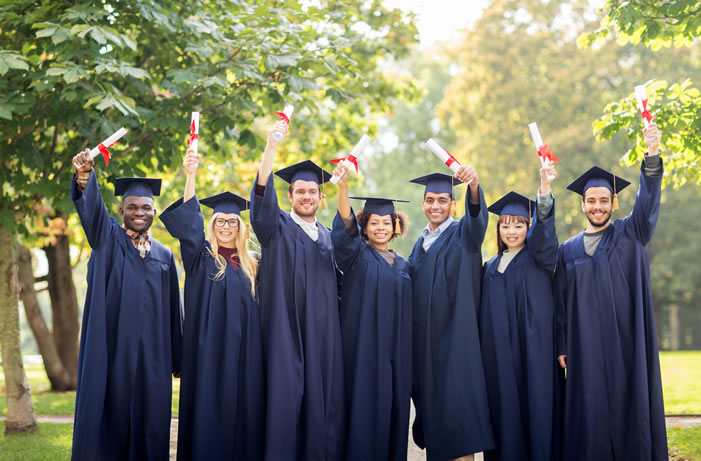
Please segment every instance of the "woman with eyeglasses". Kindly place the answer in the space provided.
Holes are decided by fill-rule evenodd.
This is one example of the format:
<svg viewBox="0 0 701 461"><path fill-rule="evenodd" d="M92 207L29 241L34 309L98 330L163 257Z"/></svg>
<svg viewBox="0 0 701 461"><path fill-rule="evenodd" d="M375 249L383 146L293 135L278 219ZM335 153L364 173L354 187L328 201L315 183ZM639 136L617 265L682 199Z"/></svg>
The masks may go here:
<svg viewBox="0 0 701 461"><path fill-rule="evenodd" d="M264 425L264 374L260 316L256 295L257 259L247 251L248 231L239 213L249 208L249 202L236 194L225 192L198 201L195 195L195 178L200 156L189 148L183 161L186 177L184 197L170 206L160 217L169 232L180 241L182 260L185 271L185 308L183 340L183 358L180 397L177 460L223 459L263 459ZM207 237L199 203L214 209L206 228Z"/></svg>

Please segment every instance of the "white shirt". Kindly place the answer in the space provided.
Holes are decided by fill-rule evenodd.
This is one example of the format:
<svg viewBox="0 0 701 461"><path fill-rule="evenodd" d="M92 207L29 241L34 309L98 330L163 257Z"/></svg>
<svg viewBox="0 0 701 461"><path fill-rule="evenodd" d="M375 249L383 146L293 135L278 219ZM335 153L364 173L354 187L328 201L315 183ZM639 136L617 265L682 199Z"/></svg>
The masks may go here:
<svg viewBox="0 0 701 461"><path fill-rule="evenodd" d="M431 232L430 223L423 229L422 234L423 239L422 246L424 251L428 251L431 246L434 242L441 234L444 231L454 222L456 222L455 218L450 217L440 225L433 231Z"/></svg>
<svg viewBox="0 0 701 461"><path fill-rule="evenodd" d="M519 253L524 248L523 246L518 249L512 252L508 250L504 250L498 262L497 271L500 273L504 273L509 264Z"/></svg>
<svg viewBox="0 0 701 461"><path fill-rule="evenodd" d="M292 209L289 214L293 221L300 226L303 231L314 241L317 241L319 232L316 219L311 223L306 221L297 215L295 213Z"/></svg>

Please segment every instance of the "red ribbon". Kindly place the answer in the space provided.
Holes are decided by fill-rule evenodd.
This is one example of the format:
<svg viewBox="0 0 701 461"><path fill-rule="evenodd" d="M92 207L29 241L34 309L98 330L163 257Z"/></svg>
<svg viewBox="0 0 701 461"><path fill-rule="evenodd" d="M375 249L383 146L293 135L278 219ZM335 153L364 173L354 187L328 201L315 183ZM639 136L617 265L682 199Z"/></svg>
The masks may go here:
<svg viewBox="0 0 701 461"><path fill-rule="evenodd" d="M458 163L456 164L461 165L460 163L451 153L444 149L444 150L447 154L449 157L449 158L445 163L449 168L452 163Z"/></svg>
<svg viewBox="0 0 701 461"><path fill-rule="evenodd" d="M552 162L559 162L560 160L550 151L548 145L546 144L542 144L538 150L538 155L544 159L544 160L548 160Z"/></svg>
<svg viewBox="0 0 701 461"><path fill-rule="evenodd" d="M109 160L111 157L107 147L102 143L100 143L97 147L97 148L102 154L105 161L106 166L108 166ZM110 148L114 145L119 143L117 142L113 143L109 146Z"/></svg>
<svg viewBox="0 0 701 461"><path fill-rule="evenodd" d="M199 135L195 132L195 121L193 120L190 127L190 136L187 141L187 146L190 146L193 141L199 139Z"/></svg>
<svg viewBox="0 0 701 461"><path fill-rule="evenodd" d="M642 102L643 109L641 112L642 117L647 120L649 124L653 117L651 113L647 107L648 101L647 99L643 99Z"/></svg>
<svg viewBox="0 0 701 461"><path fill-rule="evenodd" d="M339 163L345 160L347 160L353 164L356 170L357 175L358 173L358 165L357 158L354 156L349 154L349 156L345 158L341 158L329 160L330 162L335 163Z"/></svg>
<svg viewBox="0 0 701 461"><path fill-rule="evenodd" d="M280 118L280 120L284 120L287 125L288 123L289 125L290 121L287 115L283 112L275 112L274 114L279 116Z"/></svg>

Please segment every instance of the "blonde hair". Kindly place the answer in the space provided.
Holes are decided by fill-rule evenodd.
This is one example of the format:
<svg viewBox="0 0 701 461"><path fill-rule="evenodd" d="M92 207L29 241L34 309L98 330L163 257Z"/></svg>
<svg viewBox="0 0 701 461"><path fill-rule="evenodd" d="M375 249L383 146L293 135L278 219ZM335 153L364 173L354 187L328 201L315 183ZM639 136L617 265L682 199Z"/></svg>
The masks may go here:
<svg viewBox="0 0 701 461"><path fill-rule="evenodd" d="M258 263L256 259L252 257L247 248L248 240L245 224L240 216L236 214L236 218L238 221L238 232L234 242L240 262L240 266L250 283L251 295L255 298L255 287L258 270ZM221 280L224 276L228 262L218 252L218 243L216 235L214 231L215 221L220 213L214 213L210 219L207 226L207 236L210 244L209 253L214 259L218 271L214 276L213 280Z"/></svg>

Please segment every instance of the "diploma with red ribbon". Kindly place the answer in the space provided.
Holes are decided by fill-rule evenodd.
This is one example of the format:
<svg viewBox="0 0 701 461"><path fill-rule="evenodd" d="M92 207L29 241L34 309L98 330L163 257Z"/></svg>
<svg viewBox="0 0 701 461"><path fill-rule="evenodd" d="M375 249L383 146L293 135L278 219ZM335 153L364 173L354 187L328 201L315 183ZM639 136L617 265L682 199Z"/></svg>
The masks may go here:
<svg viewBox="0 0 701 461"><path fill-rule="evenodd" d="M93 159L101 153L107 166L111 157L108 148L115 144L117 141L127 134L127 130L123 127L106 139L101 143L90 151L90 158Z"/></svg>
<svg viewBox="0 0 701 461"><path fill-rule="evenodd" d="M365 134L364 134L356 145L352 150L347 157L343 158L329 160L333 163L339 163L347 169L349 169L354 166L358 174L358 168L357 157L367 146L370 142L371 138ZM334 176L330 179L330 183L337 184L341 177L339 176Z"/></svg>
<svg viewBox="0 0 701 461"><path fill-rule="evenodd" d="M546 166L546 162L552 163L553 162L558 162L560 161L550 150L547 144L544 144L543 142L536 123L534 122L528 125L530 132L538 153L542 166ZM550 175L546 175L549 180L555 179Z"/></svg>
<svg viewBox="0 0 701 461"><path fill-rule="evenodd" d="M426 142L426 147L438 157L443 163L450 168L453 173L457 173L461 165L457 159L449 152L440 146L433 138L429 138ZM468 185L472 181L468 181Z"/></svg>
<svg viewBox="0 0 701 461"><path fill-rule="evenodd" d="M192 112L191 117L190 131L190 135L187 140L187 145L192 148L195 154L199 153L198 152L199 132L199 112ZM194 165L187 168L190 169L194 169L198 166Z"/></svg>
<svg viewBox="0 0 701 461"><path fill-rule="evenodd" d="M275 114L279 116L285 123L289 125L292 114L294 111L294 105L286 104L283 112L275 112ZM283 134L278 132L274 132L271 137L277 141L282 140Z"/></svg>
<svg viewBox="0 0 701 461"><path fill-rule="evenodd" d="M648 126L653 117L648 107L649 101L646 93L646 89L644 85L639 85L635 87L635 93L638 104L638 107L641 112L645 127L649 127Z"/></svg>

